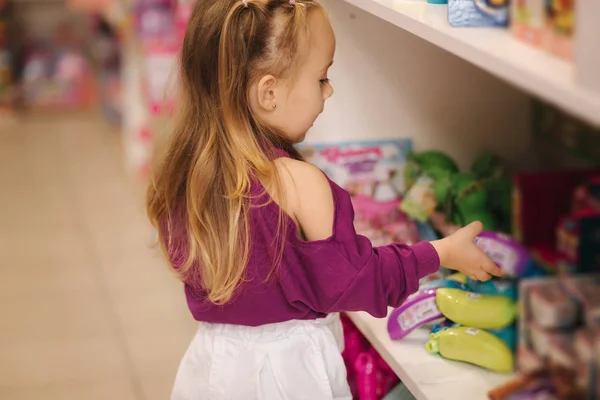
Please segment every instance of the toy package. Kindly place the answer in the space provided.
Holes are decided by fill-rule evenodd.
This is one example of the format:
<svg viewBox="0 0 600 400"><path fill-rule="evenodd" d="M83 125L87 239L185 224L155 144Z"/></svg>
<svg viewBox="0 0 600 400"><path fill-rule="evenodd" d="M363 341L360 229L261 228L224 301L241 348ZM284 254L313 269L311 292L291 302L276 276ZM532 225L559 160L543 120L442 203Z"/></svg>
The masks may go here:
<svg viewBox="0 0 600 400"><path fill-rule="evenodd" d="M557 378L549 379L558 399L575 399L595 398L586 396L598 386L597 377L594 372L598 367L598 360L595 355L595 341L600 333L600 275L596 274L568 276L526 280L520 284L520 309L518 363L520 371L525 374L532 374L560 370L562 378L559 383Z"/></svg>
<svg viewBox="0 0 600 400"><path fill-rule="evenodd" d="M573 40L575 25L574 19L575 11L575 0L515 0L511 15L511 28L513 33L518 39L536 47L540 47L554 55L569 60L573 60Z"/></svg>
<svg viewBox="0 0 600 400"><path fill-rule="evenodd" d="M544 26L544 4L545 0L514 0L512 4L511 21L511 29L514 36L518 39L535 47L540 47L542 43L543 30Z"/></svg>
<svg viewBox="0 0 600 400"><path fill-rule="evenodd" d="M575 0L546 0L544 14L545 24L544 35L542 44L544 49L550 53L564 59L573 60L573 40L575 28Z"/></svg>
<svg viewBox="0 0 600 400"><path fill-rule="evenodd" d="M508 25L509 19L509 0L448 0L448 19L451 26L458 27L504 27Z"/></svg>
<svg viewBox="0 0 600 400"><path fill-rule="evenodd" d="M564 171L532 173L523 173L515 175L513 218L514 236L526 246L530 248L535 262L548 273L556 273L592 272L600 270L600 171L590 170Z"/></svg>
<svg viewBox="0 0 600 400"><path fill-rule="evenodd" d="M426 231L400 211L400 199L405 189L403 172L406 161L406 156L411 149L413 143L408 139L390 140L346 142L337 144L301 145L299 149L305 160L320 168L335 182L351 193L355 214L355 227L357 232L368 237L375 246L384 245L394 242L413 244L420 240L419 231Z"/></svg>
<svg viewBox="0 0 600 400"><path fill-rule="evenodd" d="M404 177L402 173L407 160L407 155L412 149L412 141L408 139L397 139L395 140L354 141L327 144L304 144L299 146L299 150L305 159L325 172L331 179L354 195L365 195L382 202L397 200L405 190Z"/></svg>
<svg viewBox="0 0 600 400"><path fill-rule="evenodd" d="M491 286L483 290L488 293L475 292L470 288L482 289L476 286L464 285L450 279L430 283L427 287L408 297L403 305L393 310L388 319L388 331L392 340L399 340L410 334L413 330L440 320L440 323L433 325L431 338L425 346L428 352L442 355L444 358L471 363L487 369L502 373L512 372L514 367L515 328L516 310L514 295L510 289L512 282L497 280L488 283L499 284L495 287Z"/></svg>

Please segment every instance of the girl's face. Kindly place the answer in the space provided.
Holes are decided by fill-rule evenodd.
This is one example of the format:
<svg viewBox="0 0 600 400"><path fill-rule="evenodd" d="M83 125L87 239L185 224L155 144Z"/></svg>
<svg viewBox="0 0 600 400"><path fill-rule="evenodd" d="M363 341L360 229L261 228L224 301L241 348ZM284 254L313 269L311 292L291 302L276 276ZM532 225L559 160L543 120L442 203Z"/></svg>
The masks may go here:
<svg viewBox="0 0 600 400"><path fill-rule="evenodd" d="M252 90L257 92L256 102L251 95L251 105L254 111L263 122L283 133L287 139L294 143L299 143L303 141L307 132L323 110L325 101L333 95L333 89L328 79L328 71L333 62L335 47L335 36L327 19L321 12L311 12L308 17L308 35L302 35L298 45L297 64L292 67L289 78L280 79L270 76L262 78Z"/></svg>

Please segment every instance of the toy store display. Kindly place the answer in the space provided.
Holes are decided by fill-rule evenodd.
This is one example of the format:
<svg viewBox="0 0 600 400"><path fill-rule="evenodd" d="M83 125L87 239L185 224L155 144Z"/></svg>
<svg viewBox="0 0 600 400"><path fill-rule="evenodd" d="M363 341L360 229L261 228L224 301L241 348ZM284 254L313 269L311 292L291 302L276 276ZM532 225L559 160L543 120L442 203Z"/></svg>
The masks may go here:
<svg viewBox="0 0 600 400"><path fill-rule="evenodd" d="M513 227L515 237L530 249L533 257L538 265L550 273L574 273L591 272L600 270L600 170L576 170L568 171L517 174L515 178Z"/></svg>
<svg viewBox="0 0 600 400"><path fill-rule="evenodd" d="M155 137L164 130L173 114L176 103L177 58L193 3L187 0L137 0L132 3L130 17L132 24L123 23L124 31L121 35L124 59L124 66L122 76L123 90L125 151L127 166L135 176L146 178Z"/></svg>
<svg viewBox="0 0 600 400"><path fill-rule="evenodd" d="M499 280L499 289L493 294L483 294L472 291L467 285L450 280L440 282L436 288L433 284L413 295L401 306L392 311L388 319L388 331L392 339L397 340L402 339L415 329L440 320L440 323L433 325L431 337L425 346L428 353L439 353L442 357L474 364L498 372L513 372L514 364L515 325L517 305L512 292L505 289L509 286L515 286L514 282Z"/></svg>
<svg viewBox="0 0 600 400"><path fill-rule="evenodd" d="M484 153L474 161L469 172L461 172L454 161L443 152L430 150L417 153L408 153L405 174L406 192L400 209L412 218L423 222L435 216L436 211L443 213L446 221L458 226L463 226L475 221L481 221L486 230L508 232L510 225L511 191L511 182L500 159L491 153Z"/></svg>
<svg viewBox="0 0 600 400"><path fill-rule="evenodd" d="M125 42L122 74L123 78L123 103L124 107L123 114L123 139L125 154L126 168L135 176L143 179L147 176L152 150L152 142L153 136L150 123L149 111L144 100L142 85L142 66L139 60L139 50L132 41Z"/></svg>
<svg viewBox="0 0 600 400"><path fill-rule="evenodd" d="M192 5L189 1L159 0L137 0L135 7L135 21L136 33L142 50L143 78L143 84L144 96L151 115L156 116L163 113L172 114L175 104L175 87L177 80L177 61L180 47L183 41L183 36Z"/></svg>
<svg viewBox="0 0 600 400"><path fill-rule="evenodd" d="M401 340L417 328L431 328L431 338L424 346L429 353L438 353L445 358L470 363L497 372L506 373L514 371L514 361L517 344L516 326L518 305L518 280L538 273L532 258L526 248L511 238L503 234L484 231L476 240L476 244L506 272L506 278L495 278L486 282L475 281L459 273L455 273L443 279L423 283L418 292L410 296L402 305L391 312L387 321L388 333L393 340Z"/></svg>
<svg viewBox="0 0 600 400"><path fill-rule="evenodd" d="M33 47L26 57L21 80L23 99L28 106L33 108L72 109L86 108L93 104L95 96L95 82L91 65L85 52L85 47L76 33L69 24L65 24L58 28L50 45L42 42Z"/></svg>
<svg viewBox="0 0 600 400"><path fill-rule="evenodd" d="M555 392L565 391L569 395L562 394L557 398L580 399L600 397L600 387L597 374L599 358L598 347L600 336L600 274L591 274L543 278L523 281L520 287L521 292L518 359L519 369L524 373L533 373L553 368L561 368L571 378L554 388Z"/></svg>

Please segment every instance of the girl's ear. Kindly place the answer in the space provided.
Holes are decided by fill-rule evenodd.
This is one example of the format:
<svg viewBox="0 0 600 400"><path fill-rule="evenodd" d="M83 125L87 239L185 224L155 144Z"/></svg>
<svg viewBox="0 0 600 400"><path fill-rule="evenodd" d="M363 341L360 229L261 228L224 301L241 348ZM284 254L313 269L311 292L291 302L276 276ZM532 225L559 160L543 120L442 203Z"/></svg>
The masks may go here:
<svg viewBox="0 0 600 400"><path fill-rule="evenodd" d="M277 81L275 77L271 75L266 75L260 79L256 87L256 97L258 105L262 111L269 112L275 110L277 107Z"/></svg>

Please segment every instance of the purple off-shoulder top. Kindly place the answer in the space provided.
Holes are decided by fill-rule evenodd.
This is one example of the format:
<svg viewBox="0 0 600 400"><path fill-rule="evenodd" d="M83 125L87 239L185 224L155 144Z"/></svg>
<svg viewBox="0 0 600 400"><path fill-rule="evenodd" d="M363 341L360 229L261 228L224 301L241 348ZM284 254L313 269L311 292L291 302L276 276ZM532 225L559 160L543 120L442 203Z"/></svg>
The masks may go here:
<svg viewBox="0 0 600 400"><path fill-rule="evenodd" d="M280 209L264 190L260 182L255 181L251 187L250 232L250 251L245 280L239 287L232 300L224 305L216 305L207 300L202 290L195 289L189 284L185 285L187 301L192 314L196 320L206 322L255 326L297 319L303 320L324 317L329 313L347 311L365 311L376 317L386 317L388 306L397 307L411 294L418 290L419 279L438 270L440 262L437 252L429 242L422 242L412 246L397 244L374 248L367 238L356 233L353 224L354 212L349 193L328 179L334 200L335 211L332 236L327 239L318 241L304 241L298 237L296 222L290 217L284 214L286 229L281 260L273 274L273 260L277 260L281 241L275 241ZM180 247L174 246L175 250L169 255L172 261L186 259ZM171 243L177 242L178 238L170 237Z"/></svg>

